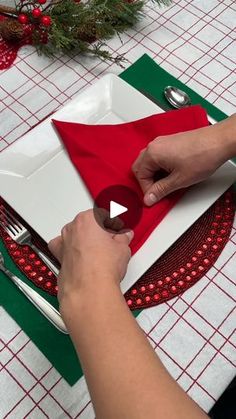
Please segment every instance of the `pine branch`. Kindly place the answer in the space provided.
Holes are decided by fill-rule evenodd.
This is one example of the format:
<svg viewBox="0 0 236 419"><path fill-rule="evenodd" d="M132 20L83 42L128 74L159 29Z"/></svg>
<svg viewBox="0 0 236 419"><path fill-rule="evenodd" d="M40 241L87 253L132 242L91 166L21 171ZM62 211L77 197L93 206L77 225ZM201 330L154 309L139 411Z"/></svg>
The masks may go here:
<svg viewBox="0 0 236 419"><path fill-rule="evenodd" d="M18 14L23 13L27 15L29 22L34 29L32 35L32 40L39 53L53 56L61 53L66 54L87 54L96 56L105 61L109 61L121 64L124 59L123 55L113 56L105 47L104 41L116 35L120 36L124 31L134 26L144 15L143 7L147 4L147 0L134 0L131 2L124 0L87 0L78 3L73 0L51 0L41 7L42 14L50 17L50 25L45 27L40 19L34 18L31 12L38 0L30 0L23 2L18 0L16 4L16 9L4 6L0 6L0 12L11 13L17 18ZM172 0L151 0L158 6L167 5L171 4Z"/></svg>
<svg viewBox="0 0 236 419"><path fill-rule="evenodd" d="M50 9L54 6L63 1L64 0L51 0L49 4L47 5L46 6L43 10L43 12L44 12L49 9Z"/></svg>
<svg viewBox="0 0 236 419"><path fill-rule="evenodd" d="M97 56L103 60L101 61L105 61L105 62L109 61L113 63L118 64L121 68L125 68L124 67L122 64L122 62L127 62L123 54L115 56L115 57L111 55L109 51L102 49L102 48L107 45L101 42L93 46L93 48L88 48L88 53L92 55Z"/></svg>
<svg viewBox="0 0 236 419"><path fill-rule="evenodd" d="M158 3L157 4L159 7L164 6L169 6L172 2L172 0L150 0L154 3Z"/></svg>

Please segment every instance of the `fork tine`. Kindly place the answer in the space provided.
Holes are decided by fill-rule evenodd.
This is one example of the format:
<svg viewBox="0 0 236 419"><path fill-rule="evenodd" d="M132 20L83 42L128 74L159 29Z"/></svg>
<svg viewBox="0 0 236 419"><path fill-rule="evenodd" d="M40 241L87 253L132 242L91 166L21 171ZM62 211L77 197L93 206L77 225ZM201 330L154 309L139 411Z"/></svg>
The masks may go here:
<svg viewBox="0 0 236 419"><path fill-rule="evenodd" d="M1 217L1 223L10 229L15 234L13 235L20 233L21 231L19 227L11 220L9 216L0 210L0 215L3 214L3 217Z"/></svg>
<svg viewBox="0 0 236 419"><path fill-rule="evenodd" d="M15 229L17 233L21 232L24 228L21 223L19 223L13 215L8 211L7 210L5 211L0 208L0 214L1 216L1 213L4 218L2 220L3 224L6 220L8 224L9 225L14 229Z"/></svg>
<svg viewBox="0 0 236 419"><path fill-rule="evenodd" d="M10 217L11 217L14 222L21 230L25 228L20 222L8 209L4 208L5 209L5 213Z"/></svg>
<svg viewBox="0 0 236 419"><path fill-rule="evenodd" d="M16 233L11 231L10 228L9 228L4 224L0 221L0 225L13 240L14 238Z"/></svg>

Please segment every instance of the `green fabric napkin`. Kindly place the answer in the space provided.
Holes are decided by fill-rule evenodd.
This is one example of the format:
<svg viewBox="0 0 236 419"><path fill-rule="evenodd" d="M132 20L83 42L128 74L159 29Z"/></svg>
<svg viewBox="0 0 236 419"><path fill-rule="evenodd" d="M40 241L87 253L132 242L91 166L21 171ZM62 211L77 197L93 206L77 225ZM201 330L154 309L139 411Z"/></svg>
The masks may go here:
<svg viewBox="0 0 236 419"><path fill-rule="evenodd" d="M82 371L74 349L69 336L62 334L43 317L40 313L0 271L0 304L19 325L52 364L69 384L72 385L82 376ZM145 91L164 104L168 106L162 93L165 86L172 85L182 88L190 95L193 103L200 103L206 108L209 114L217 120L225 119L226 115L202 98L196 93L184 85L160 67L149 56L144 55L130 67L121 74L120 77L134 87ZM24 281L29 284L35 289L57 308L58 306L57 299L38 289L18 270L7 253L1 240L0 241L0 251L3 252L7 267ZM136 311L133 315L137 316L140 311Z"/></svg>

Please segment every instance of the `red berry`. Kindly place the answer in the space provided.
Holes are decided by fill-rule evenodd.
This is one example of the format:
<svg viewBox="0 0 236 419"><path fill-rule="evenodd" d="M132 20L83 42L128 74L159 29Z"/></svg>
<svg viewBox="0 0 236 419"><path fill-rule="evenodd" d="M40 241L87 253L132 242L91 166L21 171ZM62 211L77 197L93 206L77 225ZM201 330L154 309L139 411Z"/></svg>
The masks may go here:
<svg viewBox="0 0 236 419"><path fill-rule="evenodd" d="M46 26L50 26L52 22L52 21L50 16L42 16L41 20L40 21L42 25Z"/></svg>
<svg viewBox="0 0 236 419"><path fill-rule="evenodd" d="M24 29L24 33L27 35L31 35L33 31L33 25L29 26L26 26Z"/></svg>
<svg viewBox="0 0 236 419"><path fill-rule="evenodd" d="M40 17L42 13L40 9L39 8L35 8L34 10L33 8L32 14L34 18L36 18Z"/></svg>
<svg viewBox="0 0 236 419"><path fill-rule="evenodd" d="M18 17L18 21L22 24L26 24L28 21L28 16L24 14L20 14Z"/></svg>
<svg viewBox="0 0 236 419"><path fill-rule="evenodd" d="M47 0L38 0L38 3L41 4L45 4Z"/></svg>

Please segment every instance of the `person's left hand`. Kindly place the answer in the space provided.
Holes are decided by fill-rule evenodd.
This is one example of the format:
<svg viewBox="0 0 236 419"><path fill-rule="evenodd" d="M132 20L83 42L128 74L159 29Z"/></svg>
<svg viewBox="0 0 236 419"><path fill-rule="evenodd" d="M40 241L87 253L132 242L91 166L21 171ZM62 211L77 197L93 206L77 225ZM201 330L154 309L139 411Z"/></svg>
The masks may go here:
<svg viewBox="0 0 236 419"><path fill-rule="evenodd" d="M60 236L50 241L49 248L54 255L61 263L61 268L58 280L58 297L60 304L69 297L77 293L81 293L84 289L96 287L109 286L111 283L119 286L120 282L124 277L131 254L129 244L133 237L133 231L117 234L106 231L99 226L95 220L92 209L81 213L70 223L63 228Z"/></svg>

